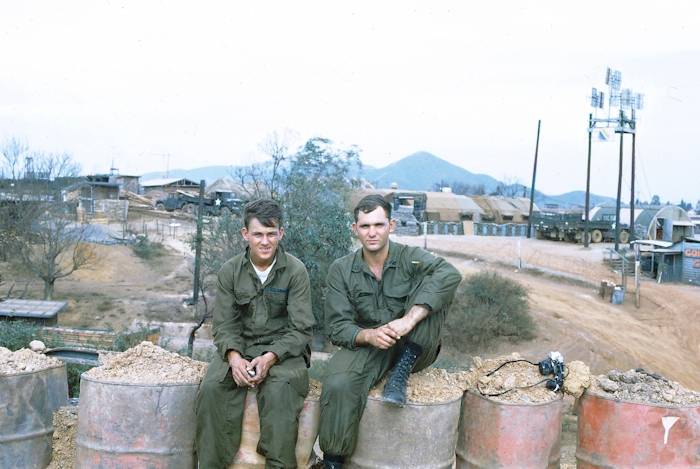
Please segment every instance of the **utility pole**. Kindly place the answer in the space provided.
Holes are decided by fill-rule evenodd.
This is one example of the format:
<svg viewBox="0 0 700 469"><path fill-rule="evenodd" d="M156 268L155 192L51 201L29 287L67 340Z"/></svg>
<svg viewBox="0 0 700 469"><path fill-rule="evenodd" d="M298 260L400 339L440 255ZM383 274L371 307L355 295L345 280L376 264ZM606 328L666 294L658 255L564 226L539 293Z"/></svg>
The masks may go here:
<svg viewBox="0 0 700 469"><path fill-rule="evenodd" d="M590 201L590 181L591 159L592 134L593 122L593 115L589 113L588 149L587 171L586 186L585 211L584 224L584 248L588 248L589 242L589 223Z"/></svg>
<svg viewBox="0 0 700 469"><path fill-rule="evenodd" d="M615 227L615 250L619 251L619 240L621 232L620 214L621 208L621 191L623 164L623 137L626 132L632 134L632 168L631 175L632 179L631 190L629 240L635 240L634 230L635 217L634 210L635 149L636 145L636 126L635 109L639 110L643 109L643 93L634 94L631 89L620 90L621 80L621 73L608 67L605 81L609 88L610 94L609 99L608 118L594 118L589 114L589 134L588 167L586 195L586 215L584 233L584 246L588 246L588 227L590 186L591 134L596 128L596 124L604 124L605 128L615 124L615 133L620 133L620 141L619 164ZM604 109L604 93L599 92L593 87L591 99L591 107ZM615 118L610 117L610 110L614 107L620 107L619 116ZM626 118L623 109L631 109L631 118Z"/></svg>
<svg viewBox="0 0 700 469"><path fill-rule="evenodd" d="M527 238L529 239L531 236L531 231L532 223L531 221L533 210L535 191L536 172L537 168L538 150L541 124L541 120L538 120L538 126L536 144L533 173L531 189L528 221L527 232Z"/></svg>
<svg viewBox="0 0 700 469"><path fill-rule="evenodd" d="M635 232L635 160L636 138L636 131L632 133L632 145L631 168L631 189L630 214L629 237L629 241L630 243L636 239ZM631 126L633 130L636 130L635 110L632 107L631 114L632 112Z"/></svg>
<svg viewBox="0 0 700 469"><path fill-rule="evenodd" d="M615 238L615 252L619 251L620 223L621 195L622 174L623 170L623 140L624 132L620 131L619 169L618 178L617 196L616 205L616 215ZM620 109L620 124L624 118L624 112ZM620 127L623 125L621 123Z"/></svg>
<svg viewBox="0 0 700 469"><path fill-rule="evenodd" d="M194 277L193 303L196 309L198 304L200 271L201 259L202 229L203 207L203 203L205 187L205 180L201 180L200 184L199 201L199 207L197 219L197 229L195 243L195 254Z"/></svg>

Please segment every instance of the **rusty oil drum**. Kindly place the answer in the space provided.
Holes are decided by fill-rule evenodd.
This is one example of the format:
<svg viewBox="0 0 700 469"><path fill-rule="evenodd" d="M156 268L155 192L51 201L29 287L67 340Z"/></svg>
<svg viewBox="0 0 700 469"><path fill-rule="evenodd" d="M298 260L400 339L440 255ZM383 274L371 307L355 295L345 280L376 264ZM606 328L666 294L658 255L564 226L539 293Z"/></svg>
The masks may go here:
<svg viewBox="0 0 700 469"><path fill-rule="evenodd" d="M465 393L462 399L462 415L460 419L456 452L456 469L527 469L558 468L561 457L561 437L563 406L563 399L560 395L556 400L543 403L525 403L521 404L498 402L471 391Z"/></svg>
<svg viewBox="0 0 700 469"><path fill-rule="evenodd" d="M417 403L407 402L403 409L384 402L377 398L369 397L360 421L358 441L355 451L343 464L343 469L371 469L390 468L413 469L451 469L453 465L461 400L461 396L450 401L431 403Z"/></svg>
<svg viewBox="0 0 700 469"><path fill-rule="evenodd" d="M241 439L238 451L233 462L228 469L265 469L265 458L256 451L257 445L260 435L260 423L258 415L257 392L247 391L243 419ZM307 398L304 403L299 419L298 437L296 449L297 465L298 469L308 469L314 464L316 459L313 448L318 433L320 414L320 400Z"/></svg>
<svg viewBox="0 0 700 469"><path fill-rule="evenodd" d="M46 468L52 459L53 413L61 403L68 401L66 365L61 364L53 367L31 372L4 375L0 375L0 438L0 469L27 469Z"/></svg>
<svg viewBox="0 0 700 469"><path fill-rule="evenodd" d="M195 418L195 399L199 383L180 383L151 385L132 383L109 382L87 377L83 374L81 378L81 388L76 441L76 469L191 469L195 466L194 444L196 423Z"/></svg>
<svg viewBox="0 0 700 469"><path fill-rule="evenodd" d="M578 440L576 453L577 465L579 469L603 468L607 469L678 468L700 468L700 405L686 406L668 406L616 400L606 397L585 393L579 400L578 411Z"/></svg>

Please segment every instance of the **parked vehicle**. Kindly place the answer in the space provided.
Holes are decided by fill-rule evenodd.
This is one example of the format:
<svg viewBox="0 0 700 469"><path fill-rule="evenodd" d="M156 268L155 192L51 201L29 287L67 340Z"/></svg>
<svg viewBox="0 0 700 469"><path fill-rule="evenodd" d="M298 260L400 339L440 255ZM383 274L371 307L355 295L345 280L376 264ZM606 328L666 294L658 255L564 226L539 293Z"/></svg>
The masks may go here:
<svg viewBox="0 0 700 469"><path fill-rule="evenodd" d="M244 201L236 197L235 193L228 191L215 191L211 197L204 197L203 201L204 215L211 216L217 216L221 215L228 216L232 214L241 214L243 209ZM158 199L155 206L156 210L173 212L174 211L180 211L190 214L194 216L198 215L199 205L199 197L185 192L179 191L169 193L166 198Z"/></svg>
<svg viewBox="0 0 700 469"><path fill-rule="evenodd" d="M546 239L561 240L569 242L583 242L585 230L585 221L582 212L569 213L547 212L540 211L532 214L532 225L537 239ZM611 242L615 240L616 232L614 220L604 219L600 220L588 220L589 241L593 243L606 242ZM629 239L629 225L621 224L620 238L618 242L627 243Z"/></svg>

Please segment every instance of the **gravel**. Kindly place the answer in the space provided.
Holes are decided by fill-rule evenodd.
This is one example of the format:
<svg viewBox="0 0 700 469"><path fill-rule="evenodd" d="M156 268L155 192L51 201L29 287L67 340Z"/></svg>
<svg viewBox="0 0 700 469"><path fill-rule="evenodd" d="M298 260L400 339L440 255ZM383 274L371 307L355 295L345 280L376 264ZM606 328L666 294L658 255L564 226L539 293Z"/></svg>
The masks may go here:
<svg viewBox="0 0 700 469"><path fill-rule="evenodd" d="M118 353L109 352L100 354L99 359L100 365L89 370L83 375L97 380L124 383L155 384L200 383L206 372L207 363L182 356L164 349L148 341L144 342L124 352Z"/></svg>
<svg viewBox="0 0 700 469"><path fill-rule="evenodd" d="M595 395L633 402L664 405L685 406L700 404L700 393L686 388L655 373L650 373L640 369L623 372L619 370L613 370L604 375L594 377L588 391Z"/></svg>
<svg viewBox="0 0 700 469"><path fill-rule="evenodd" d="M76 440L78 417L78 408L73 406L59 407L57 412L53 416L53 423L54 429L52 447L52 459L50 464L47 469L74 469L76 452Z"/></svg>
<svg viewBox="0 0 700 469"><path fill-rule="evenodd" d="M12 352L8 349L4 347L0 347L0 375L10 375L38 371L51 368L62 365L63 362L55 358L46 356L41 353L35 352L29 349L22 349Z"/></svg>

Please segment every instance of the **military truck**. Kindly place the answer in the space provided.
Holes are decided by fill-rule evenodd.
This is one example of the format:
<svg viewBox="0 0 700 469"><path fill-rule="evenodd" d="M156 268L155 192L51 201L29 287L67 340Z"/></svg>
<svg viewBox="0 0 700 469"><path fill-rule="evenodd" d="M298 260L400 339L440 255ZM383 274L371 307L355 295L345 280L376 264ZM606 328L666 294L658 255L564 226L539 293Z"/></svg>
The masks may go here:
<svg viewBox="0 0 700 469"><path fill-rule="evenodd" d="M531 222L537 239L546 239L561 240L574 243L583 242L585 230L585 220L582 212L574 212L566 213L541 211L533 213ZM593 243L606 242L614 242L616 234L615 223L614 219L605 218L596 220L590 220L588 225L589 241ZM622 223L619 242L623 244L629 242L629 226Z"/></svg>
<svg viewBox="0 0 700 469"><path fill-rule="evenodd" d="M211 216L217 216L221 215L228 216L232 214L241 214L243 209L244 201L236 196L235 192L227 191L216 191L209 197L204 197L203 201L204 215ZM199 197L182 191L170 192L167 197L156 200L155 210L172 212L177 210L194 216L198 215L199 205Z"/></svg>

